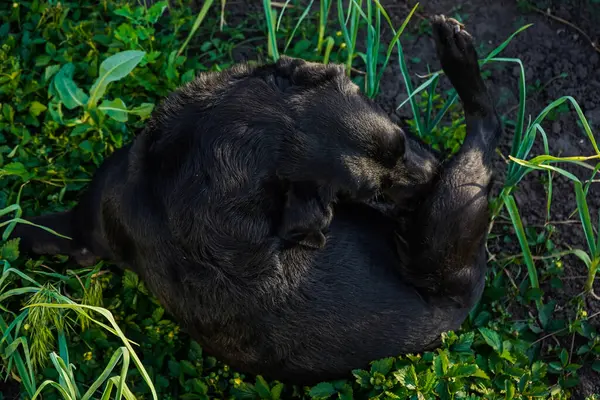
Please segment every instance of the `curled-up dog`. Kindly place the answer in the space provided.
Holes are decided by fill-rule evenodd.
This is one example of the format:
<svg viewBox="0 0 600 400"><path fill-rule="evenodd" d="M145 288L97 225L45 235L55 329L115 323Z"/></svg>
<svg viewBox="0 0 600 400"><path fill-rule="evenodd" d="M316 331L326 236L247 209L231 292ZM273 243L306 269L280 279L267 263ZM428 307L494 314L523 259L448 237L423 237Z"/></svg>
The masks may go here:
<svg viewBox="0 0 600 400"><path fill-rule="evenodd" d="M468 132L461 150L448 161L441 162L425 145L399 128L347 78L341 66L316 64L289 58L258 67L239 65L224 72L203 74L165 99L135 140L106 159L75 208L66 212L29 218L73 239L67 240L31 226L18 225L13 236L20 237L23 248L37 254L68 254L84 266L103 258L135 271L181 325L209 352L242 371L303 384L345 376L350 370L367 366L371 360L435 348L442 332L458 328L482 294L486 268L484 247L488 222L488 197L491 175L491 160L502 128L482 79L472 39L457 21L440 16L433 19L433 30L441 65L463 102Z"/></svg>

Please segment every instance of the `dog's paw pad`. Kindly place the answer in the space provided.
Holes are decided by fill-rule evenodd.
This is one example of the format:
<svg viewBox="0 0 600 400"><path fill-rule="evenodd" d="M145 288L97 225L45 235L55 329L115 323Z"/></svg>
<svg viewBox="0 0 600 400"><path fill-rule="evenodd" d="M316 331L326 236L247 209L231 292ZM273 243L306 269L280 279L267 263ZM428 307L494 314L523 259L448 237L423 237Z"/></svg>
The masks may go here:
<svg viewBox="0 0 600 400"><path fill-rule="evenodd" d="M439 15L432 18L433 35L435 40L438 56L445 71L451 69L472 71L473 67L477 67L477 54L473 43L473 39L462 23L453 18L449 18L442 15Z"/></svg>

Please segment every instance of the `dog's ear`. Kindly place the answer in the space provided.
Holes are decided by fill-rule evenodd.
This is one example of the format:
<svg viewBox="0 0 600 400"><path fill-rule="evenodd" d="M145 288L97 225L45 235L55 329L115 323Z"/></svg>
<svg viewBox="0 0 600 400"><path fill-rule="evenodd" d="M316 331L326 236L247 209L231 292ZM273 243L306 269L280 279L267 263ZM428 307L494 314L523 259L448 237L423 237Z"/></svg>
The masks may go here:
<svg viewBox="0 0 600 400"><path fill-rule="evenodd" d="M304 87L308 88L317 86L344 76L344 66L336 64L326 64L310 62L301 59L282 56L275 65L275 74L281 90L285 90L288 86Z"/></svg>
<svg viewBox="0 0 600 400"><path fill-rule="evenodd" d="M24 218L36 226L23 223L17 223L17 224L9 237L20 239L19 248L25 253L31 253L39 255L52 255L63 254L73 257L77 263L83 266L89 266L95 264L96 258L90 250L80 244L75 236L76 236L73 211L67 211L28 218ZM37 226L42 226L48 228L62 236L56 235ZM8 220L5 216L3 219Z"/></svg>
<svg viewBox="0 0 600 400"><path fill-rule="evenodd" d="M288 191L280 228L280 237L286 241L308 247L314 249L322 249L326 243L326 235L333 215L330 197L327 193L322 192L315 184L309 183L292 183Z"/></svg>

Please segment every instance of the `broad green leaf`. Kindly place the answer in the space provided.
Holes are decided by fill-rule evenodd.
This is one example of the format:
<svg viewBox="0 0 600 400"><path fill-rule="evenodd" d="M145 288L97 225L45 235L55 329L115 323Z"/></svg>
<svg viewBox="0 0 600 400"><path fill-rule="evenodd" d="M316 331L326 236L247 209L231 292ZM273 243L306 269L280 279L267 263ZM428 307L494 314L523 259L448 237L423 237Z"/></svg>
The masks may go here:
<svg viewBox="0 0 600 400"><path fill-rule="evenodd" d="M30 175L25 166L20 162L15 162L4 165L0 170L0 177L7 176L18 176L25 181L29 179Z"/></svg>
<svg viewBox="0 0 600 400"><path fill-rule="evenodd" d="M133 108L129 110L129 113L132 114L136 115L142 118L143 119L149 116L152 112L155 106L154 104L150 103L142 103L141 105Z"/></svg>
<svg viewBox="0 0 600 400"><path fill-rule="evenodd" d="M418 386L418 380L414 366L410 364L410 366L405 367L393 372L394 376L402 386L410 390L416 390Z"/></svg>
<svg viewBox="0 0 600 400"><path fill-rule="evenodd" d="M452 367L451 367L447 374L448 377L455 378L465 377L472 376L477 370L478 369L476 365L456 365Z"/></svg>
<svg viewBox="0 0 600 400"><path fill-rule="evenodd" d="M44 73L43 78L44 76L44 81L48 81L61 69L60 65L51 65L46 67Z"/></svg>
<svg viewBox="0 0 600 400"><path fill-rule="evenodd" d="M507 380L506 379L504 387L505 391L505 400L510 400L514 399L515 395L515 387L513 383L511 381Z"/></svg>
<svg viewBox="0 0 600 400"><path fill-rule="evenodd" d="M88 97L75 83L72 78L74 71L74 65L69 63L70 64L65 64L55 76L53 82L57 93L61 101L67 109L72 110L78 107L84 106L88 102Z"/></svg>
<svg viewBox="0 0 600 400"><path fill-rule="evenodd" d="M374 361L371 366L371 374L378 372L384 375L386 375L389 373L393 366L394 360L394 358L390 357L391 358L386 358Z"/></svg>
<svg viewBox="0 0 600 400"><path fill-rule="evenodd" d="M277 383L271 390L271 398L274 400L278 400L281 398L281 394L284 388L285 387L283 383Z"/></svg>
<svg viewBox="0 0 600 400"><path fill-rule="evenodd" d="M98 108L101 111L106 114L110 117L117 121L122 122L128 122L128 111L126 106L124 102L119 97L111 101L104 100Z"/></svg>
<svg viewBox="0 0 600 400"><path fill-rule="evenodd" d="M479 330L487 344L491 346L494 350L501 354L502 351L502 341L500 335L496 332L488 328L483 327L478 329Z"/></svg>
<svg viewBox="0 0 600 400"><path fill-rule="evenodd" d="M471 352L471 347L474 340L474 332L468 332L460 335L459 340L458 342L452 345L452 350L459 353L467 353Z"/></svg>
<svg viewBox="0 0 600 400"><path fill-rule="evenodd" d="M148 21L153 24L155 24L158 20L161 17L168 6L168 2L166 1L158 1L148 9Z"/></svg>
<svg viewBox="0 0 600 400"><path fill-rule="evenodd" d="M356 379L356 382L362 387L368 387L370 383L370 375L367 371L358 369L352 371L352 373Z"/></svg>
<svg viewBox="0 0 600 400"><path fill-rule="evenodd" d="M92 127L92 126L86 123L85 123L77 125L71 132L69 136L74 137L79 136L84 134L89 131Z"/></svg>
<svg viewBox="0 0 600 400"><path fill-rule="evenodd" d="M261 398L262 399L270 399L271 397L270 389L268 384L262 376L258 375L256 378L255 387L256 391Z"/></svg>
<svg viewBox="0 0 600 400"><path fill-rule="evenodd" d="M80 148L86 152L91 153L93 152L93 145L90 141L86 140L83 140L79 145Z"/></svg>
<svg viewBox="0 0 600 400"><path fill-rule="evenodd" d="M38 116L48 108L43 104L37 101L33 101L29 106L29 110L30 114L36 117Z"/></svg>
<svg viewBox="0 0 600 400"><path fill-rule="evenodd" d="M92 107L96 105L99 100L104 94L109 83L120 80L129 74L141 61L146 53L142 51L134 50L127 50L116 54L108 58L101 63L100 68L99 75L90 90L90 94L88 106Z"/></svg>
<svg viewBox="0 0 600 400"><path fill-rule="evenodd" d="M4 243L0 248L0 257L5 260L11 261L15 261L19 256L19 246L20 238L15 238Z"/></svg>
<svg viewBox="0 0 600 400"><path fill-rule="evenodd" d="M314 386L310 389L309 394L313 399L326 399L333 395L337 393L336 389L334 387L331 383L327 382L323 382Z"/></svg>

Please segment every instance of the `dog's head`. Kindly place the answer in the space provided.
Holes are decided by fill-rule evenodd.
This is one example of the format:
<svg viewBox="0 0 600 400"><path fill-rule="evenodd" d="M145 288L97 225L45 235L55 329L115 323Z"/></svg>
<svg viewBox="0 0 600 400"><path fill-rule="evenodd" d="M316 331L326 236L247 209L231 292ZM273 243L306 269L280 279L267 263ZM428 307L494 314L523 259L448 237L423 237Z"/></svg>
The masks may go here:
<svg viewBox="0 0 600 400"><path fill-rule="evenodd" d="M286 149L292 157L282 167L286 174L298 180L321 181L332 184L338 195L351 199L370 202L377 194L388 193L397 201L402 198L408 200L422 192L432 180L439 165L434 155L417 139L407 134L373 101L362 94L358 88L345 73L344 67L340 65L327 65L284 57L275 64L274 74L278 87L285 95L287 110L294 122L294 134L290 139L291 146Z"/></svg>

